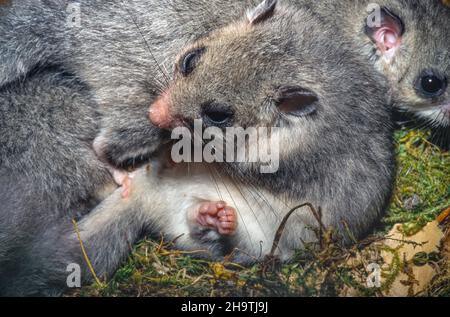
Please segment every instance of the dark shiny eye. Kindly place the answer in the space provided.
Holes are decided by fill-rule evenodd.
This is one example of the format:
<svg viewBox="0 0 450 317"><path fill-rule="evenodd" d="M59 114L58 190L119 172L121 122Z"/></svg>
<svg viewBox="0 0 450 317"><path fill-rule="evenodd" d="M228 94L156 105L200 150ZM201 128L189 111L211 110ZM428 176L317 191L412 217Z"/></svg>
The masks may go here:
<svg viewBox="0 0 450 317"><path fill-rule="evenodd" d="M178 67L181 74L185 77L186 77L192 73L195 69L196 68L201 57L205 51L205 48L199 48L189 52L181 58L180 62Z"/></svg>
<svg viewBox="0 0 450 317"><path fill-rule="evenodd" d="M416 83L416 90L421 97L430 98L436 98L442 95L445 91L447 87L447 79L439 74L436 74L432 71L426 71L419 77Z"/></svg>
<svg viewBox="0 0 450 317"><path fill-rule="evenodd" d="M206 126L225 127L231 126L233 122L234 116L234 111L228 105L219 103L211 102L213 103L208 103L203 105L202 110L202 120Z"/></svg>

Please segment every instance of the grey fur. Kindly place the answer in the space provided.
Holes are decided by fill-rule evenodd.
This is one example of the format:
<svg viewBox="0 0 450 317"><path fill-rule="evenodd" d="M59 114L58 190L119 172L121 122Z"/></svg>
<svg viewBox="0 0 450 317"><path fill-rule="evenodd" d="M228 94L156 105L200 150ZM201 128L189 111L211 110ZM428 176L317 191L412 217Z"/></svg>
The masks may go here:
<svg viewBox="0 0 450 317"><path fill-rule="evenodd" d="M98 100L106 106L112 118L106 121L103 134L108 142L105 147L106 154L115 165L128 165L126 160L147 156L152 153L160 137L158 132L145 126L140 113L129 118L141 123L130 129L125 118L132 112L127 108L132 105L138 111L144 111L144 104L149 104L154 96L167 83L161 70L168 70L165 77L171 78L171 69L168 63L185 43L200 36L240 15L244 3L254 3L245 0L221 1L192 0L188 1L169 0L163 1L84 1L50 0L45 1L21 0L0 8L0 36L2 63L0 70L0 85L25 74L36 65L60 61L82 76L96 90ZM422 110L440 107L444 101L449 103L449 91L440 100L432 101L418 97L413 88L416 78L423 69L436 68L449 77L449 52L448 27L449 9L436 0L382 0L375 2L386 7L402 19L407 27L401 51L394 64L386 68L374 53L374 45L363 32L368 14L367 6L374 2L369 0L343 1L326 0L322 1L308 0L291 1L299 6L306 7L347 36L352 38L366 56L370 56L380 70L389 77L396 91L398 107L411 111L445 129L449 127L449 119L439 112L427 113ZM67 26L68 14L65 10L70 3L81 3L81 28ZM120 129L128 132L130 138L120 138ZM138 146L143 144L144 139L157 141L146 141L145 151ZM141 140L139 144L133 143L137 139Z"/></svg>
<svg viewBox="0 0 450 317"><path fill-rule="evenodd" d="M92 148L92 142L98 131L98 118L97 107L88 89L72 76L53 69L32 74L27 81L15 83L2 88L0 92L1 151L0 156L0 205L0 295L58 295L66 287L65 280L69 273L65 271L69 263L77 263L83 267L83 278L88 279L78 241L74 234L72 219L80 220L80 228L93 237L88 243L87 249L97 262L102 260L102 265L97 265L101 274L115 269L118 262L130 249L124 237L115 236L108 226L121 224L120 217L101 227L91 225L91 216L86 216L91 209L116 187L103 163L99 162ZM129 231L137 236L139 229Z"/></svg>
<svg viewBox="0 0 450 317"><path fill-rule="evenodd" d="M133 167L147 161L158 147L161 139L161 131L150 125L146 119L146 111L156 95L163 90L172 76L172 70L169 63L186 43L201 36L241 15L246 6L247 0L226 1L191 0L187 1L177 0L87 1L49 0L45 1L28 0L12 1L11 5L0 7L0 85L15 79L21 75L25 76L34 67L50 63L61 65L67 70L76 74L93 89L95 97L101 108L103 121L99 141L96 145L100 155L110 163L121 168ZM80 27L70 24L71 11L67 12L68 4L80 3L81 13Z"/></svg>
<svg viewBox="0 0 450 317"><path fill-rule="evenodd" d="M99 277L108 277L115 271L122 260L129 254L131 247L143 233L144 225L138 214L133 215L132 211L119 214L106 210L100 213L90 213L93 207L114 191L116 186L104 164L98 160L92 148L92 142L98 132L98 115L97 106L88 88L74 77L57 69L48 69L29 75L28 79L3 87L0 91L0 145L0 292L1 296L60 295L67 287L66 280L70 273L65 271L70 263L81 265L82 282L86 283L92 280L71 220L76 219L86 249Z"/></svg>
<svg viewBox="0 0 450 317"><path fill-rule="evenodd" d="M160 130L147 125L142 115L157 93L164 89L172 72L169 62L183 45L240 16L244 4L256 2L251 0L217 1L198 0L182 1L178 0L152 1L135 0L131 1L114 0L110 1L30 0L17 0L0 7L0 54L2 62L0 66L0 85L25 74L38 64L60 63L83 78L93 89L105 115L98 150L113 165L124 168L144 162L154 153L163 137ZM411 113L439 132L443 146L450 145L450 110L443 107L450 108L450 89L442 96L435 100L426 99L418 95L414 88L417 78L424 69L436 69L449 79L450 67L448 29L449 9L436 0L382 0L375 2L386 7L403 20L406 28L401 49L394 61L387 66L375 53L374 45L363 32L368 14L367 7L374 2L370 0L343 1L325 0L297 0L288 2L309 9L337 31L352 39L363 55L368 56L380 71L390 79L397 108ZM74 3L81 3L81 27L69 27L67 21L70 14L66 12L67 6ZM132 128L128 122L134 122Z"/></svg>

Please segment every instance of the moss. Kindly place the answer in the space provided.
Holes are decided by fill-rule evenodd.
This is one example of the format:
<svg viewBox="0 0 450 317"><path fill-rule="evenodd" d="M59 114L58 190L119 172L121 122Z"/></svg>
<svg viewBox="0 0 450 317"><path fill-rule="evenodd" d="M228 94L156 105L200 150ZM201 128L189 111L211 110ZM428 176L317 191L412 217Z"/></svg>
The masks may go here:
<svg viewBox="0 0 450 317"><path fill-rule="evenodd" d="M443 211L450 206L450 154L442 151L428 142L426 133L422 132L411 132L401 131L397 133L398 174L394 195L388 214L383 221L386 225L391 226L397 223L404 223L403 228L406 233L411 235L416 233L429 222L433 220Z"/></svg>

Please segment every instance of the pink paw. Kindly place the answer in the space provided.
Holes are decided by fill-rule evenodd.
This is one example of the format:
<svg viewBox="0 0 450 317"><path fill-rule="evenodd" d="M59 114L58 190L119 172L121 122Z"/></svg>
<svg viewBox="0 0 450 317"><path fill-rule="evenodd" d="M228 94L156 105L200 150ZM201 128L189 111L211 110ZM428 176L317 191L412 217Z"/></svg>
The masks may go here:
<svg viewBox="0 0 450 317"><path fill-rule="evenodd" d="M130 176L126 176L124 180L123 179L122 188L123 188L122 193L122 198L125 199L129 198L131 194L131 178Z"/></svg>
<svg viewBox="0 0 450 317"><path fill-rule="evenodd" d="M230 236L235 234L237 226L237 218L235 209L231 207L227 206L225 202L204 202L199 205L197 211L195 219L200 226L211 228L217 230L218 233L222 235L226 235Z"/></svg>
<svg viewBox="0 0 450 317"><path fill-rule="evenodd" d="M127 172L114 169L110 169L111 173L112 174L115 181L122 189L122 198L125 199L129 198L131 194L132 180L136 174Z"/></svg>

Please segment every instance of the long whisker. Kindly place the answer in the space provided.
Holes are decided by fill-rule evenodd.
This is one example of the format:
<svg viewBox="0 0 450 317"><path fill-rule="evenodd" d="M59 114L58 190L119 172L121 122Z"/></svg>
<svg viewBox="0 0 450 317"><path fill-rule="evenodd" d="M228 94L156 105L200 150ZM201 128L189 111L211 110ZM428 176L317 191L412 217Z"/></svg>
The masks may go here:
<svg viewBox="0 0 450 317"><path fill-rule="evenodd" d="M210 176L213 181L214 184L216 188L216 190L221 201L223 201L224 200L220 190L220 188L216 179L212 170L211 171L211 167L212 166L208 165L208 168Z"/></svg>
<svg viewBox="0 0 450 317"><path fill-rule="evenodd" d="M164 78L166 82L167 83L164 84L169 85L170 81L169 77L164 71L154 55L146 38L143 33L141 28L138 23L135 17L125 5L122 4L124 3L122 0L121 4L123 9L126 10L129 17L132 21L137 30L142 38L145 46L146 47L148 52L155 63L158 69Z"/></svg>
<svg viewBox="0 0 450 317"><path fill-rule="evenodd" d="M244 177L235 175L236 178L237 176L240 180L242 182L247 186L247 190L251 193L254 198L256 194L256 196L260 199L255 199L261 207L260 201L261 201L267 206L269 211L274 215L275 219L281 219L281 215L279 210L278 213L273 206L269 201L269 200L259 188L252 182L248 180L244 179ZM284 204L287 208L291 208L285 201L278 197L274 196L272 197ZM233 168L236 168L242 175L242 170L237 166L233 166ZM285 229L288 233L289 236L290 232L289 228ZM266 208L262 208L263 211ZM297 217L301 217L298 214Z"/></svg>
<svg viewBox="0 0 450 317"><path fill-rule="evenodd" d="M267 234L264 229L264 227L260 222L259 218L255 212L252 206L246 196L241 189L239 185L234 179L230 178L230 179L234 186L238 191L241 196L245 201L245 202L249 208L252 213L254 217L254 218L258 224L266 239L268 238Z"/></svg>
<svg viewBox="0 0 450 317"><path fill-rule="evenodd" d="M251 235L245 223L244 219L234 198L225 181L222 181L222 184L225 188L228 193L228 194L232 200L238 214L244 227L246 232L249 237L249 241L251 241ZM196 133L195 129L193 132L194 134L194 138L200 138L201 141L202 139L202 143L205 144L205 143L201 135L196 134ZM209 170L212 171L212 176L215 172L216 173L219 179L221 179L220 174L212 165L213 168ZM221 195L220 190L219 191L219 195ZM220 196L222 200L223 200L221 196ZM217 185L219 188L218 184Z"/></svg>
<svg viewBox="0 0 450 317"><path fill-rule="evenodd" d="M241 176L236 175L236 176L239 180L241 182L244 184L246 184L252 186L259 195L259 197L263 199L263 200L272 211L276 217L277 216L278 216L271 204L269 202L263 194L259 192L257 187L248 179L243 179L243 177ZM238 165L233 165L232 169L233 168L237 169L240 174L242 175L244 174L242 170L240 169ZM228 139L225 140L226 146L230 144ZM228 164L230 166L232 165L227 162L224 162L224 164ZM223 167L222 170L226 173L225 169Z"/></svg>
<svg viewBox="0 0 450 317"><path fill-rule="evenodd" d="M235 164L231 168L238 170L238 174L234 176L242 183L246 185L248 190L252 195L256 201L260 204L258 200L261 200L267 205L269 209L275 217L276 219L280 219L280 212L277 212L267 198L259 189L250 179L244 179L243 174L244 176L243 170L239 166ZM283 203L289 210L293 206L289 206L286 202L280 198L275 196L273 197ZM232 166L227 161L223 163ZM255 192L259 199L255 199ZM289 229L285 230L289 233ZM265 210L265 207L260 209ZM297 217L301 217L298 214ZM256 216L255 214L255 218L258 219ZM229 140L224 141L228 142ZM230 143L226 143L227 145ZM225 170L224 168L221 169Z"/></svg>
<svg viewBox="0 0 450 317"><path fill-rule="evenodd" d="M239 208L236 203L236 202L231 193L231 192L226 184L226 182L222 182L222 183L231 199L241 220L242 223L249 238L249 241L252 241L252 237L245 222L241 212L240 212ZM218 175L219 177L220 179L220 175ZM218 173L217 170L216 173Z"/></svg>
<svg viewBox="0 0 450 317"><path fill-rule="evenodd" d="M237 170L239 175L234 174L231 178L235 177L243 184L245 184L248 191L258 203L261 207L261 201L264 203L275 217L277 219L281 218L280 212L277 212L267 198L252 181L243 177L244 173L239 167L238 165L232 165L227 162L224 162L225 165L228 165L232 168ZM195 138L200 138L205 146L205 142L202 137L202 136L197 133L190 125L183 121L183 125L187 128L193 133ZM234 186L237 186L238 189L243 198L245 199L247 204L251 207L241 188L233 181ZM286 201L278 197L273 197L281 202L290 210L293 207L288 205ZM227 175L227 171L223 165L217 165L217 167L221 169L224 174ZM231 193L225 183L224 186L232 199L234 204L236 205L236 203L231 195ZM252 208L252 212L256 220L258 220L256 214ZM214 183L218 186L216 179L214 177ZM259 222L259 224L262 230L264 229ZM265 211L265 207L260 209ZM288 227L286 230L289 235ZM255 194L258 198L260 199L255 198ZM300 214L295 216L300 217ZM216 171L217 175L220 173ZM241 219L243 217L240 215ZM248 233L248 229L246 228L246 229Z"/></svg>
<svg viewBox="0 0 450 317"><path fill-rule="evenodd" d="M239 177L241 182L253 188L253 189L256 193L266 204L278 220L279 217L280 219L280 213L275 210L266 197L259 189L257 185L253 183L250 179L243 179L243 176L237 176ZM282 199L278 196L274 195L273 198L278 201L280 202L289 210L293 207L287 203L286 200ZM243 171L239 167L239 166L235 164L230 168L237 169L240 175L244 175ZM293 216L301 221L301 215L297 213L293 215ZM285 230L289 233L289 229ZM226 161L225 164L229 164Z"/></svg>

